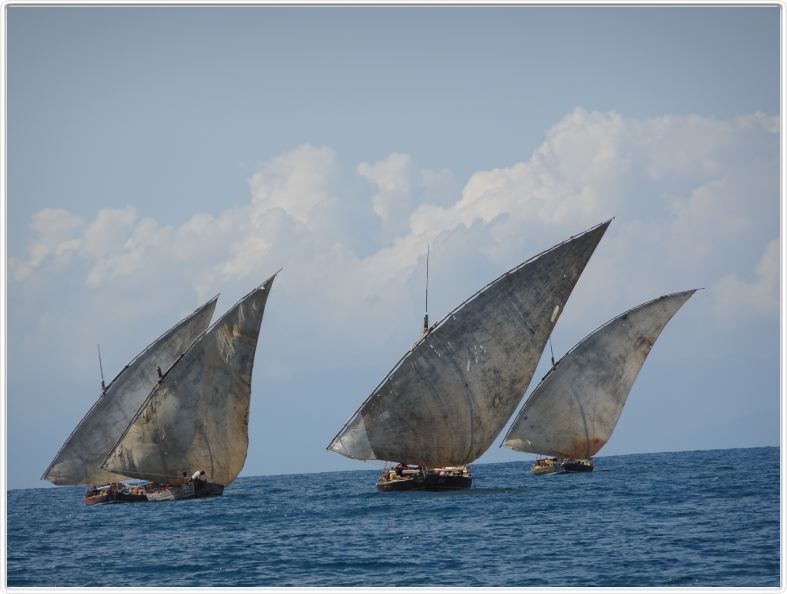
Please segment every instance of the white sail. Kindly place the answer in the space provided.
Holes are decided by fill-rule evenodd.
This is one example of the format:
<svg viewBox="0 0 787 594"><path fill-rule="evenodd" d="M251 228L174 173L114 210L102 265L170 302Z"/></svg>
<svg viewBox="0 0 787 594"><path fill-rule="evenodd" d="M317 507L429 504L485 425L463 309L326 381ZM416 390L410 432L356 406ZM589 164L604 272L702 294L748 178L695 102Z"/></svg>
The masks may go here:
<svg viewBox="0 0 787 594"><path fill-rule="evenodd" d="M100 468L101 463L122 434L137 411L159 379L158 368L167 369L184 353L193 342L209 325L218 297L214 297L151 344L122 370L109 384L103 393L76 427L44 473L42 478L58 485L93 484L104 484L128 478Z"/></svg>
<svg viewBox="0 0 787 594"><path fill-rule="evenodd" d="M524 262L485 287L450 313L406 354L344 426L327 448L352 458L388 460L432 467L467 464L480 456L489 446L511 416L529 384L548 337L580 275L608 226L607 221Z"/></svg>
<svg viewBox="0 0 787 594"><path fill-rule="evenodd" d="M683 304L694 294L695 289L660 297L630 310L613 319L586 337L564 356L534 390L517 416L502 444L515 450L566 458L588 458L596 454L611 436L635 380L653 345L665 326Z"/></svg>
<svg viewBox="0 0 787 594"><path fill-rule="evenodd" d="M187 352L163 375L102 465L109 470L131 477L162 482L173 481L198 469L206 471L208 482L226 485L234 480L244 465L248 446L248 423L253 363L265 307L275 275L242 299L193 343Z"/></svg>

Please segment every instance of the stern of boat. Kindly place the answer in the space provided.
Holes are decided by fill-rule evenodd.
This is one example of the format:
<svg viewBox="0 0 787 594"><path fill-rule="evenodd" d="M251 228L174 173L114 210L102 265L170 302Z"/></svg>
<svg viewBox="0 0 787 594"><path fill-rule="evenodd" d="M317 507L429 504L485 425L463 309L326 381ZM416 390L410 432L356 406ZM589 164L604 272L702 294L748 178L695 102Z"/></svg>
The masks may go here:
<svg viewBox="0 0 787 594"><path fill-rule="evenodd" d="M563 464L563 459L553 458L546 459L541 459L536 461L531 467L531 472L535 475L545 475L562 473L566 471Z"/></svg>
<svg viewBox="0 0 787 594"><path fill-rule="evenodd" d="M472 488L473 477L468 467L464 466L458 467L448 467L431 469L425 473L424 483L426 490L438 491L441 490L458 490Z"/></svg>
<svg viewBox="0 0 787 594"><path fill-rule="evenodd" d="M196 484L192 482L178 485L164 485L147 493L147 497L148 501L163 501L214 497L223 495L224 486L219 484L212 483Z"/></svg>
<svg viewBox="0 0 787 594"><path fill-rule="evenodd" d="M462 466L458 467L448 467L425 469L427 470L408 468L398 472L393 468L383 470L376 484L378 490L387 492L392 491L425 490L433 491L469 489L472 485L473 477L468 467Z"/></svg>
<svg viewBox="0 0 787 594"><path fill-rule="evenodd" d="M588 472L593 471L594 466L590 459L572 459L568 460L565 460L564 463L565 472Z"/></svg>

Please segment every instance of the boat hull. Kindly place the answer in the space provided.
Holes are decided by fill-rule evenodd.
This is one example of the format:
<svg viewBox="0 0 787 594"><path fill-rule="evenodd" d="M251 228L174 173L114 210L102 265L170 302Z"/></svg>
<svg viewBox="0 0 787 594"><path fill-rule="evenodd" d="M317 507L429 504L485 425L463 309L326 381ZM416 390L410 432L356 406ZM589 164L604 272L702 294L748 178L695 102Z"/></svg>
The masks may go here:
<svg viewBox="0 0 787 594"><path fill-rule="evenodd" d="M390 472L385 472L381 475L376 484L377 489L384 492L420 490L435 491L468 489L472 487L473 478L469 471L461 474L454 474L437 469L433 469L423 473L401 476L391 476Z"/></svg>
<svg viewBox="0 0 787 594"><path fill-rule="evenodd" d="M534 475L542 475L566 473L581 472L588 472L593 470L593 464L591 460L587 459L574 459L551 458L544 460L540 460L531 466L531 470Z"/></svg>
<svg viewBox="0 0 787 594"><path fill-rule="evenodd" d="M575 460L565 460L563 464L566 472L589 472L593 470L593 464L591 460L587 459L579 459Z"/></svg>
<svg viewBox="0 0 787 594"><path fill-rule="evenodd" d="M531 466L531 470L534 475L546 475L563 473L565 470L562 464L553 459L545 461L541 460Z"/></svg>
<svg viewBox="0 0 787 594"><path fill-rule="evenodd" d="M128 493L116 492L112 492L108 493L100 494L89 496L84 496L84 502L86 506L113 503L127 503L144 502L148 501L147 495L133 495Z"/></svg>
<svg viewBox="0 0 787 594"><path fill-rule="evenodd" d="M147 500L156 502L163 501L215 497L223 495L224 486L213 483L198 484L190 482L182 485L168 485L159 490L152 491L147 494Z"/></svg>

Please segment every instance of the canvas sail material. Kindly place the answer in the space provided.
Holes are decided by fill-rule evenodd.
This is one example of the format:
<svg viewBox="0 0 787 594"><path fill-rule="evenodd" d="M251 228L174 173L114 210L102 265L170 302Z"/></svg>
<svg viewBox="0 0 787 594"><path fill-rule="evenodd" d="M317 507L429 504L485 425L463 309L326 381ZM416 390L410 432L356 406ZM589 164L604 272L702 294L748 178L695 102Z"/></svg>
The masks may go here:
<svg viewBox="0 0 787 594"><path fill-rule="evenodd" d="M195 341L183 357L164 374L105 461L104 468L130 477L163 482L180 479L185 471L189 476L196 470L205 470L209 482L226 485L234 480L244 465L248 446L248 423L253 363L265 307L275 275L242 299Z"/></svg>
<svg viewBox="0 0 787 594"><path fill-rule="evenodd" d="M548 337L580 275L608 226L608 221L538 255L506 273L482 289L450 313L406 354L347 422L327 448L351 458L388 460L433 467L466 464L476 459L487 449L513 413L529 384Z"/></svg>
<svg viewBox="0 0 787 594"><path fill-rule="evenodd" d="M660 297L630 310L613 319L586 337L562 358L531 394L512 425L502 445L521 451L566 458L588 458L596 454L611 436L636 378L656 340L668 322L696 290L690 290Z"/></svg>
<svg viewBox="0 0 787 594"><path fill-rule="evenodd" d="M209 326L218 297L214 297L156 340L126 366L109 384L96 402L76 427L44 473L42 478L58 485L95 484L104 484L123 480L127 477L99 468L107 454L125 430L131 420L158 381L158 368L167 369L182 355L200 334Z"/></svg>

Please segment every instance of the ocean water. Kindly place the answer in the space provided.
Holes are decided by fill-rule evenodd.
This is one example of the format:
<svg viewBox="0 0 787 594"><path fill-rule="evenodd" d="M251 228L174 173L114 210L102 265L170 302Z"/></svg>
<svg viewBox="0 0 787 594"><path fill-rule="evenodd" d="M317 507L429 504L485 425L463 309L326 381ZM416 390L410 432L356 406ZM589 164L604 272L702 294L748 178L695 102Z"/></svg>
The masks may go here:
<svg viewBox="0 0 787 594"><path fill-rule="evenodd" d="M240 478L226 489L224 497L214 499L85 507L82 503L83 488L67 487L8 491L7 586L545 586L779 586L779 448L758 448L599 457L593 473L533 477L526 462L474 465L475 488L459 492L378 493L375 489L376 470Z"/></svg>

